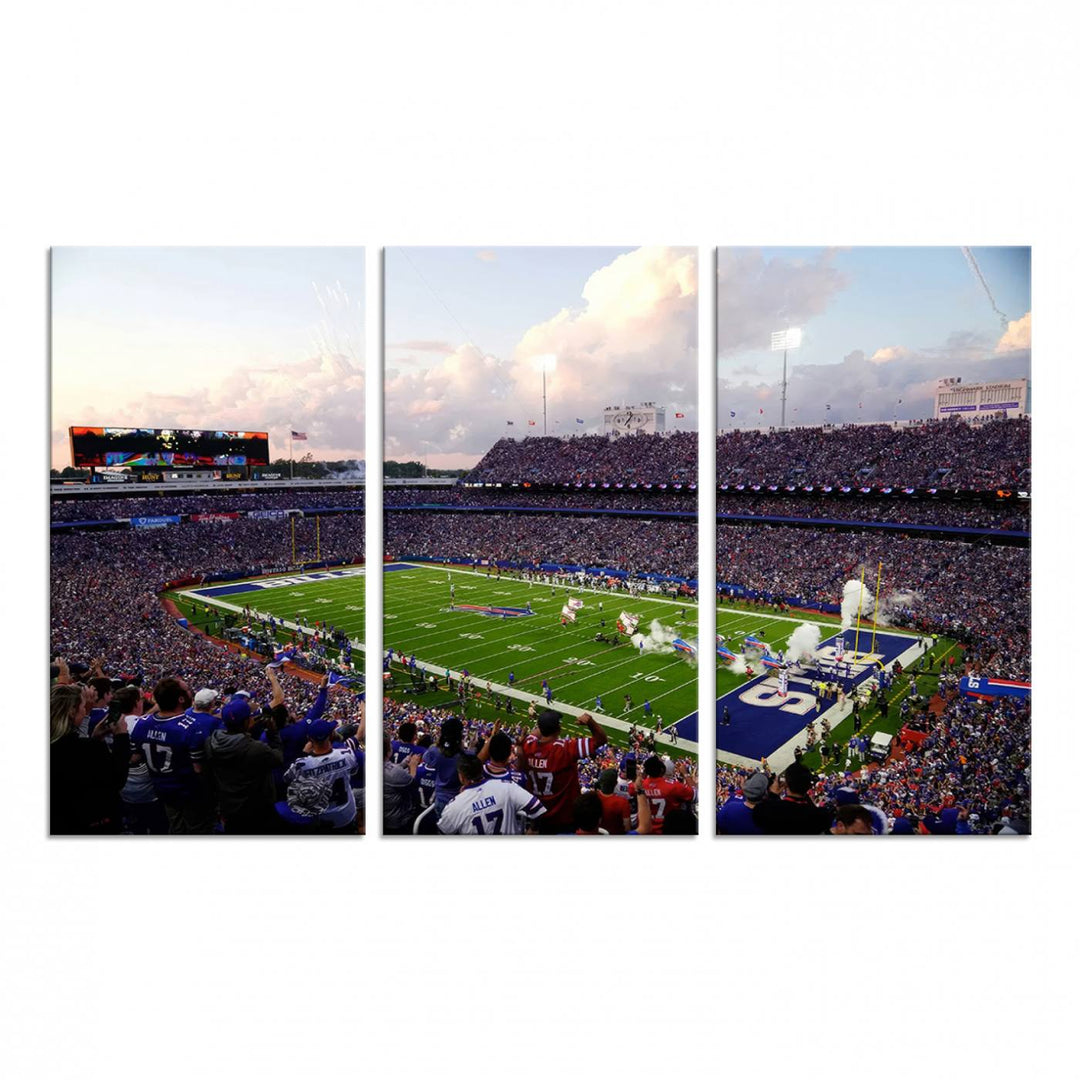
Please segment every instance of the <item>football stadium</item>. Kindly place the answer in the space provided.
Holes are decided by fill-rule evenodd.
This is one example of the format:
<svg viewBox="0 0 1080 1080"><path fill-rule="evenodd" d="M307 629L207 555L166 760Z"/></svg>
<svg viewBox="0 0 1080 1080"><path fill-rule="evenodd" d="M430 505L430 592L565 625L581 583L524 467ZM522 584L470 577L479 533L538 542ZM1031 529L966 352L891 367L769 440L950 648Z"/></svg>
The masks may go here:
<svg viewBox="0 0 1080 1080"><path fill-rule="evenodd" d="M1027 832L1030 828L1030 420L998 417L974 425L958 419L726 432L717 442L717 831L726 834L851 832L945 834Z"/></svg>
<svg viewBox="0 0 1080 1080"><path fill-rule="evenodd" d="M445 811L462 785L456 766L473 751L487 775L515 778L525 806L517 810L518 825L544 833L691 833L697 831L697 433L672 431L619 439L606 436L501 438L462 479L384 485L384 735L388 757L384 795L384 833L507 832L486 825L482 815L448 825Z"/></svg>
<svg viewBox="0 0 1080 1080"><path fill-rule="evenodd" d="M87 471L76 483L54 476L50 490L52 722L51 829L52 833L192 834L356 834L364 831L364 488L355 480L291 480L269 468L265 433L72 428L72 464Z"/></svg>

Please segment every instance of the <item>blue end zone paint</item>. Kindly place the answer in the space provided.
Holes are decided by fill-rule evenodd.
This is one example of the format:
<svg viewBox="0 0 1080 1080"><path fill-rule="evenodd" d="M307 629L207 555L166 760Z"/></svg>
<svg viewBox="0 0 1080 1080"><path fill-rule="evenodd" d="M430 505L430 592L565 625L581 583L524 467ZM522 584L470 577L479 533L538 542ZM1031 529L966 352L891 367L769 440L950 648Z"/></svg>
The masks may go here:
<svg viewBox="0 0 1080 1080"><path fill-rule="evenodd" d="M746 681L743 685L720 696L716 704L716 737L718 750L754 760L770 755L803 730L810 719L820 714L813 707L806 712L807 699L798 696L812 693L809 684L813 678L829 677L808 671L805 676L790 675L787 699L780 699L775 691L775 673L769 672ZM887 666L915 644L916 638L878 632L874 655ZM840 635L836 634L822 642L818 654L827 664L831 660ZM880 669L874 662L859 666L856 683ZM845 639L848 650L853 647L854 634L849 630ZM725 705L729 711L731 724L723 725L722 718ZM860 636L860 647L864 649L869 645L869 636Z"/></svg>
<svg viewBox="0 0 1080 1080"><path fill-rule="evenodd" d="M202 589L192 590L195 595L206 597L213 597L233 595L248 592L253 592L260 591L261 587L256 584L248 582Z"/></svg>
<svg viewBox="0 0 1080 1080"><path fill-rule="evenodd" d="M670 735L673 730L677 734L680 746L686 743L692 743L696 745L698 741L698 712L694 711L672 725L670 725L665 729L665 733Z"/></svg>
<svg viewBox="0 0 1080 1080"><path fill-rule="evenodd" d="M412 565L401 563L393 563L389 564L384 564L383 568L384 572L391 571L405 571L418 569L418 567Z"/></svg>

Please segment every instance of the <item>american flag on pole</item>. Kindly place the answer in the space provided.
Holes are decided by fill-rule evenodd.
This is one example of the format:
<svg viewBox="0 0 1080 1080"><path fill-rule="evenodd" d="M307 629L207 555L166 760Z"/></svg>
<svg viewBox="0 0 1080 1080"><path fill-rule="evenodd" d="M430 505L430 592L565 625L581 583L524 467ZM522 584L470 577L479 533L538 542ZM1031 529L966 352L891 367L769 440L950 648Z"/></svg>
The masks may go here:
<svg viewBox="0 0 1080 1080"><path fill-rule="evenodd" d="M295 441L307 441L308 437L306 432L291 431L291 438Z"/></svg>

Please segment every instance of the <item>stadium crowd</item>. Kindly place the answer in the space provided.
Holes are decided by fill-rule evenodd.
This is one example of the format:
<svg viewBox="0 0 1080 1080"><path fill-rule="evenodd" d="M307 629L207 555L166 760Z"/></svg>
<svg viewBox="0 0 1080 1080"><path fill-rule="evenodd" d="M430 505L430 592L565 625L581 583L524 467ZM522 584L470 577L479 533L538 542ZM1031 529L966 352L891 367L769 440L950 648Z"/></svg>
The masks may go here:
<svg viewBox="0 0 1080 1080"><path fill-rule="evenodd" d="M201 571L254 573L286 568L292 559L288 532L260 521L53 535L51 577L51 653L54 658L52 832L357 831L345 821L351 799L354 820L362 824L362 744L356 737L362 718L361 696L347 689L321 690L311 672L274 675L281 688L280 696L268 678L265 658L222 646L181 626L156 597L165 581L191 576ZM172 815L170 779L148 774L162 758L137 740L136 721L154 709L165 715L183 697L183 713L200 710L200 699L209 703L212 720L200 715L194 728L204 737L186 736L181 758L188 760L182 785L197 803L197 813ZM303 779L287 772L301 757L307 738L295 747L299 735L312 736L315 757L330 753L352 770L343 805L335 803L308 820L320 799L302 805ZM238 808L228 763L198 760L219 729L218 742L245 742L225 736L245 736L269 748L273 768L253 779ZM361 516L325 521L321 540L324 558L358 558L364 553ZM123 743L118 724L91 736L113 696L122 689L131 760L140 753L144 760L123 770L124 754L111 748ZM89 793L79 778L85 767L101 781ZM314 556L315 536L304 536L297 554ZM187 689L166 686L168 706L154 700L157 687L180 682ZM303 664L317 673L326 669L317 659ZM228 707L245 695L249 710ZM103 747L110 747L114 773L106 765ZM88 698L80 702L66 680ZM100 712L80 716L90 705ZM276 795L270 815L266 799Z"/></svg>
<svg viewBox="0 0 1080 1080"><path fill-rule="evenodd" d="M651 572L694 579L697 573L697 522L676 519L602 518L501 514L452 515L418 512L385 514L384 525L384 547L387 557L481 558L531 564L545 561L625 570L630 573Z"/></svg>
<svg viewBox="0 0 1080 1080"><path fill-rule="evenodd" d="M659 834L696 834L696 775L689 759L672 760L653 754L648 734L638 731L632 734L633 749L619 749L608 743L606 734L585 714L578 721L590 730L586 737L564 736L559 713L531 709L523 722L495 722L468 716L469 694L462 686L461 708L434 707L418 702L384 699L384 787L383 832L389 836L419 833L506 835L523 833L592 835Z"/></svg>
<svg viewBox="0 0 1080 1080"><path fill-rule="evenodd" d="M1030 491L1030 421L1010 418L973 426L956 420L909 423L803 427L766 431L743 429L722 433L717 439L717 483L906 486L981 491L1020 487ZM697 482L696 432L672 432L610 439L606 436L552 437L499 440L465 479L471 483L675 483Z"/></svg>
<svg viewBox="0 0 1080 1080"><path fill-rule="evenodd" d="M843 770L817 777L800 762L788 767L780 778L761 771L722 765L717 767L717 831L721 834L756 834L774 832L861 832L881 835L1027 833L1031 823L1031 718L1029 701L1009 697L985 701L965 696L952 684L929 706L907 720L907 732L918 732L879 765L847 757Z"/></svg>
<svg viewBox="0 0 1080 1080"><path fill-rule="evenodd" d="M836 603L845 581L858 576L859 567L882 567L883 608L891 624L959 637L975 650L975 668L1005 679L1030 677L1030 552L1029 548L875 534L871 532L812 531L784 526L717 524L717 580L722 596L732 595L727 586L735 584L767 599L782 598L798 607Z"/></svg>
<svg viewBox="0 0 1080 1080"><path fill-rule="evenodd" d="M316 490L292 489L267 489L262 491L192 492L171 494L100 496L85 488L79 494L52 498L51 503L51 521L64 522L148 516L236 512L344 507L362 510L364 506L364 487L342 488Z"/></svg>
<svg viewBox="0 0 1080 1080"><path fill-rule="evenodd" d="M901 425L875 424L793 428L777 431L734 430L717 438L717 483L870 485L980 491L1019 487L1030 491L1031 438L1029 419L1000 420L973 426L958 420L928 421Z"/></svg>
<svg viewBox="0 0 1080 1080"><path fill-rule="evenodd" d="M517 483L527 481L549 483L607 482L638 483L697 483L697 432L674 431L658 434L629 436L615 439L602 435L555 437L534 437L518 440L500 439L465 478L468 483Z"/></svg>

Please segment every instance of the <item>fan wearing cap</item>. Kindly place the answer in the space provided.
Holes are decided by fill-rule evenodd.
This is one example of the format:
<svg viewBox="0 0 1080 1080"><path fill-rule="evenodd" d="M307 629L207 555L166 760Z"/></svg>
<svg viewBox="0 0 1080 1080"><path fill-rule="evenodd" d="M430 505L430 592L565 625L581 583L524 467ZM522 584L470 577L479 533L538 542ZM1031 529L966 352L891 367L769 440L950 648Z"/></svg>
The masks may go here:
<svg viewBox="0 0 1080 1080"><path fill-rule="evenodd" d="M763 771L755 771L742 783L741 796L732 796L717 810L716 825L718 835L761 835L763 831L753 820L753 809L766 797L769 785L769 777Z"/></svg>
<svg viewBox="0 0 1080 1080"><path fill-rule="evenodd" d="M581 713L577 720L589 728L590 737L561 739L561 714L551 709L539 713L536 730L525 738L522 747L525 769L531 788L547 811L540 823L541 833L569 833L574 831L573 807L581 791L577 767L578 759L594 757L600 747L607 743L607 734L589 713Z"/></svg>
<svg viewBox="0 0 1080 1080"><path fill-rule="evenodd" d="M316 719L308 725L309 740L305 747L305 754L292 763L285 772L286 800L277 804L278 814L291 824L309 827L317 824L330 827L335 831L355 833L357 829L357 801L349 778L363 767L363 752L356 740L350 738L337 745L331 741L337 726L332 720Z"/></svg>
<svg viewBox="0 0 1080 1080"><path fill-rule="evenodd" d="M222 727L212 732L206 744L206 758L214 782L226 834L265 834L279 831L279 820L275 811L274 770L282 766L283 758L277 726L268 714L256 719L246 698L237 695L223 706L221 717ZM265 742L259 738L265 729Z"/></svg>
<svg viewBox="0 0 1080 1080"><path fill-rule="evenodd" d="M638 787L638 793L644 793L649 803L653 823L652 830L653 834L663 834L665 815L686 806L692 806L696 793L692 786L682 781L677 773L669 779L665 761L654 754L646 760L642 768L643 774Z"/></svg>
<svg viewBox="0 0 1080 1080"><path fill-rule="evenodd" d="M221 718L214 713L214 707L220 696L219 692L210 688L202 688L195 695L192 707L187 710L186 715L191 718L199 721L208 736L214 731L220 729L223 725Z"/></svg>

